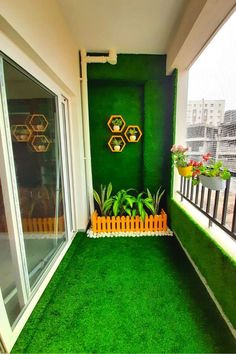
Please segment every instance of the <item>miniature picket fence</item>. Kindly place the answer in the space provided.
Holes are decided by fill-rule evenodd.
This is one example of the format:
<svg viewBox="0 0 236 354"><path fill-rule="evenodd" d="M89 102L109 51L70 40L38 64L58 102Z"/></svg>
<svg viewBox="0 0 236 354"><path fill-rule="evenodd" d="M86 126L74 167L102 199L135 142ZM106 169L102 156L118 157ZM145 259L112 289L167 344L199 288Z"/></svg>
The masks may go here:
<svg viewBox="0 0 236 354"><path fill-rule="evenodd" d="M99 216L96 210L92 216L92 229L93 233L126 232L144 232L151 231L149 232L163 231L167 231L167 214L162 210L160 215L154 215L146 216L143 222L140 216L134 216L136 217L130 216L116 216L118 217L113 216L109 217L110 216Z"/></svg>
<svg viewBox="0 0 236 354"><path fill-rule="evenodd" d="M51 217L47 218L23 218L22 222L23 226L23 231L26 232L37 233L54 233L57 229L57 232L64 232L65 230L64 220L64 216L61 216L56 219Z"/></svg>

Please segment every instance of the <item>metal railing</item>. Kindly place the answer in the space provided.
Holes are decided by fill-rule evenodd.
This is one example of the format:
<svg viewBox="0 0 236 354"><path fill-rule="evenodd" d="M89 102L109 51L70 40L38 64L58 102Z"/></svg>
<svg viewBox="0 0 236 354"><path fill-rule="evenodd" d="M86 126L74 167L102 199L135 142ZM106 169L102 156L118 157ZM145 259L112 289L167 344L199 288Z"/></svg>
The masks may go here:
<svg viewBox="0 0 236 354"><path fill-rule="evenodd" d="M231 171L231 178L226 181L226 186L225 190L221 191L214 191L205 187L200 184L193 186L191 182L191 178L181 177L180 184L180 189L177 193L181 195L181 201L186 200L190 203L203 214L209 219L209 228L214 223L228 234L233 238L236 239L236 173Z"/></svg>

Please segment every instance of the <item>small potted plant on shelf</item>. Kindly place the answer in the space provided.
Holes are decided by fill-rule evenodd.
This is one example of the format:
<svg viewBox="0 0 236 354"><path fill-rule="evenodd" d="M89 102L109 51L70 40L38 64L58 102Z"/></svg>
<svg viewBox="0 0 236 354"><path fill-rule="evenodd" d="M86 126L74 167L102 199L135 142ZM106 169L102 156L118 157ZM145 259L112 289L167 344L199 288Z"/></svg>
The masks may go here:
<svg viewBox="0 0 236 354"><path fill-rule="evenodd" d="M28 141L31 134L30 129L29 131L27 127L22 125L23 126L16 126L15 131L15 133L13 134L18 142L21 141L19 142L24 142Z"/></svg>
<svg viewBox="0 0 236 354"><path fill-rule="evenodd" d="M134 128L129 128L131 129L128 129L127 133L129 137L129 140L132 142L136 140L138 131Z"/></svg>
<svg viewBox="0 0 236 354"><path fill-rule="evenodd" d="M187 156L186 153L188 150L187 146L186 148L181 145L173 145L171 149L173 162L176 167L177 168L180 175L186 177L190 177L192 176L193 166L190 159L189 161Z"/></svg>
<svg viewBox="0 0 236 354"><path fill-rule="evenodd" d="M122 139L118 138L114 138L111 143L113 147L113 150L117 152L119 152L121 149L122 144L122 142L123 144Z"/></svg>
<svg viewBox="0 0 236 354"><path fill-rule="evenodd" d="M115 118L112 120L113 130L115 132L121 131L120 130L123 123L121 118Z"/></svg>
<svg viewBox="0 0 236 354"><path fill-rule="evenodd" d="M231 176L231 175L228 169L223 167L223 165L222 161L214 161L212 158L210 153L209 153L202 155L202 160L196 164L193 168L193 184L195 185L199 183L199 181L201 182L203 186L216 191L224 190L226 185L226 180L228 180Z"/></svg>

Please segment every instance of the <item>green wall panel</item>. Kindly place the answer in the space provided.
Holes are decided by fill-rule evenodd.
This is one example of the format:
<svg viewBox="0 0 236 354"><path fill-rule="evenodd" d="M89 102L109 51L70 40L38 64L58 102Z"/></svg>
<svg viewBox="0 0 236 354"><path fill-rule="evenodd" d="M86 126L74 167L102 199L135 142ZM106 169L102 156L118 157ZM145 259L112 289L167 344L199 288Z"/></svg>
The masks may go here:
<svg viewBox="0 0 236 354"><path fill-rule="evenodd" d="M88 64L88 79L98 79L102 80L106 79L117 80L123 80L136 81L138 80L142 82L148 80L152 80L161 78L166 76L166 55L145 55L137 54L139 55L129 54L119 54L118 56L117 65L112 65L107 63L105 64Z"/></svg>
<svg viewBox="0 0 236 354"><path fill-rule="evenodd" d="M124 149L121 153L112 153L107 144L111 136L117 134L110 131L107 125L107 121L112 114L117 114L122 115L127 125L139 125L143 131L143 85L123 82L105 81L96 81L92 80L89 84L90 129L91 135L91 145L92 167L94 188L98 189L101 184L107 184L111 181L116 191L122 188L135 188L139 191L142 187L142 162L143 140L137 143L127 143Z"/></svg>
<svg viewBox="0 0 236 354"><path fill-rule="evenodd" d="M103 65L93 64L88 64L90 131L92 161L93 183L96 190L100 184L107 184L110 180L116 189L133 187L139 190L143 190L147 187L154 192L161 184L166 190L168 196L170 188L170 150L172 139L173 104L174 82L172 77L165 76L165 56L151 55L118 55L118 64L113 66L108 64ZM107 120L111 114L122 114L127 124L139 125L144 134L138 143L128 143L122 153L111 153L106 145L111 135L107 126Z"/></svg>
<svg viewBox="0 0 236 354"><path fill-rule="evenodd" d="M224 311L226 315L234 326L236 329L236 308L235 304L236 294L236 262L225 253L216 242L214 242L207 232L199 225L196 222L179 204L172 200L170 205L171 217L171 228L175 231L183 245L200 271L207 281L207 282Z"/></svg>

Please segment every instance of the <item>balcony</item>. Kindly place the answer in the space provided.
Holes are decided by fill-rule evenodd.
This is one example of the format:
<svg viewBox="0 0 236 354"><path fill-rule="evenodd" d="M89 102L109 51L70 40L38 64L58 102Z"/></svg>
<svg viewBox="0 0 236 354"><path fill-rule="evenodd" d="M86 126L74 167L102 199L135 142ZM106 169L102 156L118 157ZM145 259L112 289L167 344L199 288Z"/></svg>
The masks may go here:
<svg viewBox="0 0 236 354"><path fill-rule="evenodd" d="M188 68L232 11L235 0L195 1L173 0L141 1L46 0L34 1L23 0L17 8L13 0L2 0L0 28L0 218L0 352L25 353L155 353L236 352L234 340L236 324L235 250L235 205L231 200L231 188L234 183L235 174L222 195L191 188L187 180L182 180L180 199L173 189L176 179L171 165L170 148L181 132L185 132L183 120L187 93ZM113 182L114 190L133 188L141 192L149 188L154 194L160 186L166 191L161 204L168 216L168 225L173 231L174 236L109 237L97 239L88 238L86 232L94 207L93 190L109 182ZM204 148L214 150L213 142L217 132L216 126L200 126L190 131L188 143L204 141ZM119 129L109 126L109 117L125 117ZM208 225L201 223L190 209L190 205L208 220ZM192 154L198 156L204 152L201 144L192 144ZM211 234L215 224L223 235L223 242ZM127 134L128 127L133 127L139 132L133 141ZM115 129L119 140L123 142L119 149L113 148Z"/></svg>

